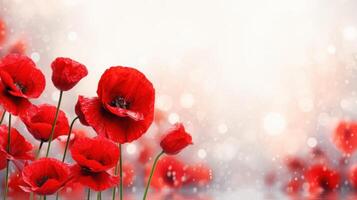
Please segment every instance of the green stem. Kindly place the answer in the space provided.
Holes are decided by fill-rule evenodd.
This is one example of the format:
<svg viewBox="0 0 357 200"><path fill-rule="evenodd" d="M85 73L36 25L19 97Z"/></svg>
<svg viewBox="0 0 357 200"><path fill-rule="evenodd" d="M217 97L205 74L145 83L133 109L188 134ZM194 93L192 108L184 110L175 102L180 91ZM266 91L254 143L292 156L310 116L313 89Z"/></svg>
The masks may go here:
<svg viewBox="0 0 357 200"><path fill-rule="evenodd" d="M101 200L101 191L100 191L98 192L97 193L97 200Z"/></svg>
<svg viewBox="0 0 357 200"><path fill-rule="evenodd" d="M57 124L57 120L59 112L62 99L63 91L60 91L59 99L58 102L56 110L55 118L53 123L52 126L51 133L49 138L47 151L46 153L46 157L48 157L50 149L51 143L53 138L56 122Z"/></svg>
<svg viewBox="0 0 357 200"><path fill-rule="evenodd" d="M119 149L120 153L119 162L120 178L120 200L123 200L123 175L122 160L122 146L123 145L119 144Z"/></svg>
<svg viewBox="0 0 357 200"><path fill-rule="evenodd" d="M36 154L35 160L37 160L40 154L41 150L42 147L44 142L42 141L41 140L39 147L39 148Z"/></svg>
<svg viewBox="0 0 357 200"><path fill-rule="evenodd" d="M4 200L8 199L7 198L8 188L8 182L9 166L9 162L10 162L7 158L6 162L7 162L6 166L5 181L5 185ZM11 114L9 114L8 126L8 130L7 147L7 153L10 153L11 134Z"/></svg>
<svg viewBox="0 0 357 200"><path fill-rule="evenodd" d="M1 125L3 121L6 113L6 111L4 109L2 116L1 117L0 123Z"/></svg>
<svg viewBox="0 0 357 200"><path fill-rule="evenodd" d="M87 196L87 200L90 200L90 188L88 188Z"/></svg>
<svg viewBox="0 0 357 200"><path fill-rule="evenodd" d="M64 162L66 157L67 150L69 145L70 137L74 123L77 119L79 119L78 115L77 117L72 120L69 131L66 142L66 144L62 160L62 162Z"/></svg>
<svg viewBox="0 0 357 200"><path fill-rule="evenodd" d="M112 194L112 200L115 200L116 188L117 187L116 185L113 189ZM114 175L117 175L118 174L119 162L120 161L118 161L115 168ZM120 145L118 142L118 147L120 150ZM121 158L121 155L120 156Z"/></svg>
<svg viewBox="0 0 357 200"><path fill-rule="evenodd" d="M145 200L147 195L148 191L151 181L153 175L158 161L160 157L164 154L163 150L161 153L156 156L158 157L156 157L151 170L147 185L146 184L145 192L143 198L143 200Z"/></svg>

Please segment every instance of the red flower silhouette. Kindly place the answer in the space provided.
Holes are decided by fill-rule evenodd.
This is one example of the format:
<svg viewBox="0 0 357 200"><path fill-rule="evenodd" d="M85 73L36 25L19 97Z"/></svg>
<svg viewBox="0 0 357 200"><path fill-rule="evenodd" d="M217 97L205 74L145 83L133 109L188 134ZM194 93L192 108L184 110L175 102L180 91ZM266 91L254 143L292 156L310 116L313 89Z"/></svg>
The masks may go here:
<svg viewBox="0 0 357 200"><path fill-rule="evenodd" d="M7 111L14 115L17 115L21 112L28 108L32 104L27 100L30 98L36 98L40 96L43 91L45 87L45 78L41 71L37 69L34 62L29 58L25 56L17 54L10 54L2 59L0 62L0 103L5 109Z"/></svg>
<svg viewBox="0 0 357 200"><path fill-rule="evenodd" d="M166 187L173 188L182 186L182 185L185 180L185 169L184 171L185 166L182 162L171 156L165 156L158 161L155 171L152 178L151 185L149 185L157 189L162 189ZM147 180L150 174L151 166L147 166L145 173L146 178Z"/></svg>
<svg viewBox="0 0 357 200"><path fill-rule="evenodd" d="M43 104L38 106L32 105L20 116L22 120L26 126L29 132L33 135L35 139L46 142L48 141L50 136L51 132L52 125L55 117L56 111L56 107L51 105ZM61 135L67 135L69 131L69 126L67 118L64 112L60 110L58 116L54 131L53 138L54 139Z"/></svg>
<svg viewBox="0 0 357 200"><path fill-rule="evenodd" d="M4 125L0 125L0 160L2 161L6 161L6 159L15 160L31 160L34 158L32 154L32 151L33 147L31 143L27 142L23 136L14 128L11 128L10 148L10 152L9 153L7 152L8 140L8 127ZM0 164L0 169L1 169L5 168L5 164Z"/></svg>
<svg viewBox="0 0 357 200"><path fill-rule="evenodd" d="M305 176L306 180L309 185L309 189L310 193L315 194L320 194L333 191L339 187L340 180L340 176L338 172L328 168L327 166L320 164L316 164L312 166L306 171Z"/></svg>
<svg viewBox="0 0 357 200"><path fill-rule="evenodd" d="M186 179L187 179L185 183L190 184L196 184L200 186L204 186L208 184L212 179L212 173L211 169L207 166L203 164L194 164L196 165L189 166L187 167L186 172Z"/></svg>
<svg viewBox="0 0 357 200"><path fill-rule="evenodd" d="M40 195L48 195L56 193L60 189L65 186L65 185L71 178L70 173L70 169L67 164L65 164L58 160L50 158L43 158L28 164L30 165L25 166L22 172L23 179L25 184L20 187L27 192L33 192Z"/></svg>
<svg viewBox="0 0 357 200"><path fill-rule="evenodd" d="M340 122L335 131L333 135L333 141L338 149L347 154L351 154L356 150L357 146L357 123L353 122L347 122L341 121L343 122Z"/></svg>
<svg viewBox="0 0 357 200"><path fill-rule="evenodd" d="M30 195L30 193L24 191L21 187L22 185L26 185L27 184L23 181L22 174L20 173L13 173L9 178L9 184L8 182L9 191L8 196L13 198L14 199L29 199ZM34 195L34 199L36 196L37 195Z"/></svg>
<svg viewBox="0 0 357 200"><path fill-rule="evenodd" d="M153 121L155 92L151 82L140 72L133 68L117 66L107 69L102 76L99 82L97 91L98 97L90 98L79 97L77 108L81 110L76 114L80 113L81 122L85 122L91 126L100 135L107 137L115 142L124 143L130 142L137 139L145 133Z"/></svg>
<svg viewBox="0 0 357 200"><path fill-rule="evenodd" d="M119 157L119 148L112 141L100 136L98 136L92 139L90 138L80 138L75 141L71 149L72 158L78 163L71 168L77 181L86 186L87 186L96 191L101 191L112 187L118 183L119 177L110 175L106 171L114 167L118 161Z"/></svg>
<svg viewBox="0 0 357 200"><path fill-rule="evenodd" d="M87 76L88 72L86 68L83 64L77 62L69 58L66 58L60 57L58 58L57 58L52 62L51 67L53 71L52 76L52 81L56 88L62 91L66 91L69 90L75 86L80 80L86 76Z"/></svg>
<svg viewBox="0 0 357 200"><path fill-rule="evenodd" d="M286 157L285 163L289 171L293 173L300 172L305 169L305 164L304 160L298 157L295 157L291 156L287 158Z"/></svg>
<svg viewBox="0 0 357 200"><path fill-rule="evenodd" d="M349 181L353 187L357 188L357 166L356 164L354 165L350 168L348 176L349 180Z"/></svg>
<svg viewBox="0 0 357 200"><path fill-rule="evenodd" d="M160 143L160 145L165 153L171 155L178 154L182 149L191 144L192 144L192 137L186 132L184 126L180 123L176 123L173 128L168 131L167 130L167 135L164 137Z"/></svg>
<svg viewBox="0 0 357 200"><path fill-rule="evenodd" d="M9 52L7 53L16 54L25 54L27 47L26 43L24 42L26 41L19 39L21 40L16 41L15 43L11 45L7 51Z"/></svg>

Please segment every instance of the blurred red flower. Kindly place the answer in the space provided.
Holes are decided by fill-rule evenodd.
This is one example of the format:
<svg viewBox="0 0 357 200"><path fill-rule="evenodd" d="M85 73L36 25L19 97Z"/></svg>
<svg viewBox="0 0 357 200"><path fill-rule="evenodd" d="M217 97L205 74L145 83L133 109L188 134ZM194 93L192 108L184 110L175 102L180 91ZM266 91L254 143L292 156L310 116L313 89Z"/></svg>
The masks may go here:
<svg viewBox="0 0 357 200"><path fill-rule="evenodd" d="M294 156L291 156L286 158L285 163L289 171L293 173L298 172L300 172L305 169L305 164L304 160L298 157Z"/></svg>
<svg viewBox="0 0 357 200"><path fill-rule="evenodd" d="M73 132L70 134L69 146L67 147L71 148L72 144L73 146L74 141L80 138L83 138L88 137L88 133L85 131L80 129L76 129L71 131ZM67 139L67 135L62 135L57 138L58 142L59 140L60 147L64 149L66 145Z"/></svg>
<svg viewBox="0 0 357 200"><path fill-rule="evenodd" d="M52 81L56 88L62 91L67 91L74 87L80 80L86 76L87 76L88 72L85 66L82 64L69 58L58 57L52 62L51 67L53 71L52 74Z"/></svg>
<svg viewBox="0 0 357 200"><path fill-rule="evenodd" d="M8 182L9 191L8 195L14 199L16 200L17 198L18 200L25 199L29 199L30 195L30 193L29 192L25 192L21 187L22 185L27 184L23 181L22 174L20 173L16 173L18 172L11 174L9 178L9 184ZM37 195L34 195L34 199L36 196Z"/></svg>
<svg viewBox="0 0 357 200"><path fill-rule="evenodd" d="M186 178L185 175L185 164L174 157L170 156L165 156L158 161L155 171L152 178L151 185L149 185L157 189L170 188L174 188L181 187ZM145 175L146 179L147 180L150 174L151 166L147 166L145 171Z"/></svg>
<svg viewBox="0 0 357 200"><path fill-rule="evenodd" d="M6 37L6 26L5 22L1 19L0 20L0 48L1 46L4 42Z"/></svg>
<svg viewBox="0 0 357 200"><path fill-rule="evenodd" d="M48 195L56 193L60 189L65 186L65 184L71 179L70 173L70 169L67 164L65 164L58 160L51 158L42 158L24 167L22 174L23 179L25 184L19 187L28 192L33 192L40 195Z"/></svg>
<svg viewBox="0 0 357 200"><path fill-rule="evenodd" d="M98 97L92 98L85 98L80 96L78 100L77 113L81 118L81 122L86 122L83 124L89 124L100 135L107 137L112 140L123 144L137 139L145 133L153 121L155 92L151 82L146 78L144 74L133 68L117 66L107 69L102 76L99 82L97 91Z"/></svg>
<svg viewBox="0 0 357 200"><path fill-rule="evenodd" d="M357 164L356 164L352 166L349 171L348 176L349 181L354 188L357 188Z"/></svg>
<svg viewBox="0 0 357 200"><path fill-rule="evenodd" d="M83 197L85 193L85 187L81 184L77 182L70 182L64 186L59 192L59 195L60 199L69 199L67 200L74 199L79 199L83 198Z"/></svg>
<svg viewBox="0 0 357 200"><path fill-rule="evenodd" d="M7 53L16 54L25 54L27 47L27 46L24 40L21 39L15 42L15 43L11 45L7 51Z"/></svg>
<svg viewBox="0 0 357 200"><path fill-rule="evenodd" d="M25 56L17 54L10 54L2 59L0 62L0 103L4 108L7 111L14 115L17 115L21 112L28 108L31 104L28 99L31 98L36 98L40 96L43 91L45 87L45 78L41 71L37 68L34 62L29 58Z"/></svg>
<svg viewBox="0 0 357 200"><path fill-rule="evenodd" d="M296 195L302 190L302 186L303 182L298 178L294 178L290 179L284 187L284 191L289 195L293 195L292 196Z"/></svg>
<svg viewBox="0 0 357 200"><path fill-rule="evenodd" d="M147 140L141 140L140 143L139 147L140 147L139 153L138 160L140 163L145 164L149 162L152 158L154 155L154 149L152 144L153 143Z"/></svg>
<svg viewBox="0 0 357 200"><path fill-rule="evenodd" d="M51 105L43 104L38 106L32 105L23 113L20 116L22 120L26 126L27 130L32 134L35 139L46 142L48 141L50 136L51 132L52 125L55 117L56 111L56 107ZM53 138L54 139L62 135L67 135L69 131L69 126L67 118L64 112L60 109L58 116L54 131Z"/></svg>
<svg viewBox="0 0 357 200"><path fill-rule="evenodd" d="M4 125L0 125L0 160L1 164L0 165L0 169L4 169L6 166L6 159L15 160L31 160L35 157L32 155L32 151L33 147L31 143L27 142L23 136L14 128L11 128L11 135L10 133L11 139L10 146L10 150L9 154L7 151L8 141L8 127Z"/></svg>
<svg viewBox="0 0 357 200"><path fill-rule="evenodd" d="M335 130L335 131L333 135L333 141L337 148L343 153L347 154L351 154L356 150L357 146L357 123L353 122L349 122L341 121Z"/></svg>
<svg viewBox="0 0 357 200"><path fill-rule="evenodd" d="M196 164L187 167L186 172L187 179L185 183L192 184L196 184L199 186L204 186L211 182L212 178L212 171L207 165L201 164Z"/></svg>
<svg viewBox="0 0 357 200"><path fill-rule="evenodd" d="M312 166L306 171L305 176L306 180L309 185L309 189L310 193L315 194L320 194L334 191L336 189L339 187L340 179L340 175L337 171L330 169L325 165L320 164L316 164Z"/></svg>
<svg viewBox="0 0 357 200"><path fill-rule="evenodd" d="M80 138L73 143L71 150L72 158L78 163L72 167L75 179L80 183L91 188L96 191L101 191L112 187L118 183L119 177L110 175L106 171L112 168L117 164L119 157L119 149L117 145L111 141L101 136L98 136L92 139L90 138Z"/></svg>
<svg viewBox="0 0 357 200"><path fill-rule="evenodd" d="M173 127L173 128L167 131L167 135L164 137L160 143L160 145L165 153L171 155L177 154L188 145L192 144L192 138L185 130L184 126L180 123L176 123Z"/></svg>

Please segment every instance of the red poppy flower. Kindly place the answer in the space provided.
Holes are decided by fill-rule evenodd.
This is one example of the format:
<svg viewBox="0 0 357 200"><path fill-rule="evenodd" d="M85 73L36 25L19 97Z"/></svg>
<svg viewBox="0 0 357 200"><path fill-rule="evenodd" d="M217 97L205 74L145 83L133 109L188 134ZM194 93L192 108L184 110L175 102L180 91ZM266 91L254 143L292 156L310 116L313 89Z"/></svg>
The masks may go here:
<svg viewBox="0 0 357 200"><path fill-rule="evenodd" d="M19 40L17 41L9 47L8 52L8 53L15 54L25 54L26 52L27 46L24 40Z"/></svg>
<svg viewBox="0 0 357 200"><path fill-rule="evenodd" d="M161 158L158 162L154 173L152 178L151 185L149 185L157 189L162 189L166 187L172 188L174 187L178 187L182 186L182 185L185 180L185 169L184 171L185 166L184 163L183 163L175 158L170 156L166 156L166 157ZM150 174L151 166L148 165L145 172L146 177L146 181L147 180Z"/></svg>
<svg viewBox="0 0 357 200"><path fill-rule="evenodd" d="M86 100L87 99L82 96L78 96L78 100L75 106L75 112L79 119L82 124L86 126L89 126L88 122L86 120L83 112L81 111L83 110L81 106L82 106L82 103L80 102L85 102Z"/></svg>
<svg viewBox="0 0 357 200"><path fill-rule="evenodd" d="M15 173L11 175L10 175L8 184L9 190L8 196L13 198L14 199L29 199L30 195L30 193L28 192L26 192L20 187L27 184L23 181L22 174L20 173ZM35 200L36 199L36 195L34 195Z"/></svg>
<svg viewBox="0 0 357 200"><path fill-rule="evenodd" d="M72 146L71 151L72 157L77 163L77 165L73 166L72 170L77 181L82 184L91 188L96 191L101 191L117 185L120 177L110 175L106 171L112 168L117 164L119 157L119 148L112 141L100 136L98 136L92 139L90 138L80 138L76 140Z"/></svg>
<svg viewBox="0 0 357 200"><path fill-rule="evenodd" d="M70 182L64 186L59 192L59 195L60 199L79 199L83 198L85 191L85 187L81 184L77 182Z"/></svg>
<svg viewBox="0 0 357 200"><path fill-rule="evenodd" d="M63 163L58 160L50 158L42 158L24 167L22 174L25 185L21 186L22 189L28 192L33 192L40 195L50 195L56 193L60 189L65 186L65 185L71 178L70 169L68 165Z"/></svg>
<svg viewBox="0 0 357 200"><path fill-rule="evenodd" d="M186 132L184 126L180 123L176 123L173 128L168 131L166 136L164 137L160 143L160 145L165 153L168 154L172 155L177 154L184 148L189 145L192 144L192 137Z"/></svg>
<svg viewBox="0 0 357 200"><path fill-rule="evenodd" d="M41 71L37 69L34 62L29 58L25 56L17 54L10 54L2 59L0 62L0 103L4 108L7 111L14 115L17 115L21 112L27 109L31 104L28 100L30 98L36 98L40 96L43 91L45 87L45 78Z"/></svg>
<svg viewBox="0 0 357 200"><path fill-rule="evenodd" d="M197 165L188 166L186 170L186 179L187 179L185 183L190 184L196 184L199 186L204 186L211 182L212 178L212 173L211 169L207 166L203 164L195 164Z"/></svg>
<svg viewBox="0 0 357 200"><path fill-rule="evenodd" d="M135 178L135 169L133 164L129 163L124 163L122 167L123 167L123 186L127 187L131 187L129 186L133 185ZM114 173L114 169L112 169L111 172Z"/></svg>
<svg viewBox="0 0 357 200"><path fill-rule="evenodd" d="M340 122L335 131L333 135L333 141L338 149L347 154L351 154L356 150L357 146L357 123L353 122L342 122L344 121Z"/></svg>
<svg viewBox="0 0 357 200"><path fill-rule="evenodd" d="M309 185L309 189L310 193L315 194L320 194L333 191L339 187L340 180L340 176L338 172L328 168L327 166L321 164L317 164L312 166L306 171L305 176L306 180Z"/></svg>
<svg viewBox="0 0 357 200"><path fill-rule="evenodd" d="M5 22L1 19L0 20L0 46L4 43L6 36L6 26Z"/></svg>
<svg viewBox="0 0 357 200"><path fill-rule="evenodd" d="M32 154L32 151L33 147L31 143L27 142L23 136L14 128L11 128L10 150L9 154L6 150L7 150L8 142L8 127L4 125L0 125L0 157L2 157L1 161L5 158L12 160L31 160L34 158ZM0 167L5 167L1 165Z"/></svg>
<svg viewBox="0 0 357 200"><path fill-rule="evenodd" d="M50 136L53 122L55 117L56 111L56 107L51 105L43 104L38 106L32 105L20 116L22 120L26 126L29 132L33 135L35 139L46 142L48 141ZM54 139L61 135L67 135L69 131L69 126L67 118L64 112L60 110L58 116L54 131L53 138Z"/></svg>
<svg viewBox="0 0 357 200"><path fill-rule="evenodd" d="M135 69L127 67L116 66L106 70L102 76L99 82L97 91L98 97L90 98L79 97L78 101L80 112L76 112L82 114L82 118L81 122L85 121L87 123L100 135L107 137L112 140L123 144L137 139L145 133L153 121L155 92L151 83L142 73Z"/></svg>
<svg viewBox="0 0 357 200"><path fill-rule="evenodd" d="M66 58L60 57L58 58L57 58L52 62L51 67L53 71L52 76L52 81L56 88L62 91L67 91L74 87L80 80L86 76L87 76L88 72L85 66L84 65L69 58Z"/></svg>

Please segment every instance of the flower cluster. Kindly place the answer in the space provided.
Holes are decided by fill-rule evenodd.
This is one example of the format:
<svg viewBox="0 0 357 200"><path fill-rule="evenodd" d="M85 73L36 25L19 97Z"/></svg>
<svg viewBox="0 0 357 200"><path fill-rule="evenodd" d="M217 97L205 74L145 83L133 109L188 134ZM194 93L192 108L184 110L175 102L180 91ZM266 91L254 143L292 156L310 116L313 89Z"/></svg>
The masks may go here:
<svg viewBox="0 0 357 200"><path fill-rule="evenodd" d="M284 174L280 179L277 172L273 171L267 174L265 178L266 185L273 186L278 180L282 181L282 188L284 192L294 199L304 198L313 199L336 199L339 197L350 198L355 199L355 190L357 190L357 164L354 163L351 157L357 149L357 122L349 121L340 121L331 136L332 141L335 146L340 152L340 158L338 162L336 162L320 147L313 147L308 157L304 158L300 156L291 155L285 158L284 162L287 173L287 175Z"/></svg>
<svg viewBox="0 0 357 200"><path fill-rule="evenodd" d="M45 77L41 71L29 57L21 54L10 54L0 59L0 104L4 110L2 118L8 113L8 125L0 125L0 169L6 169L4 194L5 198L17 191L23 196L48 195L55 195L60 196L67 187L88 188L88 199L91 190L97 192L99 197L102 191L113 188L113 200L116 195L116 187L119 186L121 200L123 196L123 186L131 184L134 176L133 167L126 161L123 165L122 145L132 142L143 136L153 122L154 114L155 91L151 82L139 71L130 67L114 66L106 70L99 80L97 91L97 97L89 98L79 95L77 103L72 105L77 115L70 125L64 111L60 108L64 92L69 90L88 74L86 66L69 58L57 58L51 63L52 73L52 81L55 87L60 90L57 106L44 103L36 105L32 103L31 99L39 98L45 89ZM178 187L184 184L195 183L206 184L210 179L210 169L200 166L187 166L172 156L179 153L183 149L192 143L192 138L182 124L175 124L160 141L161 151L157 156L152 167L146 167L147 185L144 196L145 200L151 181L154 188L172 187ZM32 154L34 146L26 140L18 130L11 126L11 116L18 116L25 126L28 132L40 143L36 156ZM63 140L63 156L61 161L50 157L51 144L54 139ZM97 136L88 138L88 134L72 130L74 124L77 119L85 126L93 128ZM41 150L44 143L47 143L47 150L45 156L41 158ZM68 149L74 162L66 163L66 155ZM15 173L11 174L8 180L12 162L16 168ZM171 156L160 159L163 154L167 154ZM152 157L151 153L146 156Z"/></svg>

